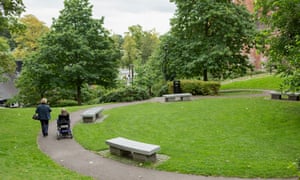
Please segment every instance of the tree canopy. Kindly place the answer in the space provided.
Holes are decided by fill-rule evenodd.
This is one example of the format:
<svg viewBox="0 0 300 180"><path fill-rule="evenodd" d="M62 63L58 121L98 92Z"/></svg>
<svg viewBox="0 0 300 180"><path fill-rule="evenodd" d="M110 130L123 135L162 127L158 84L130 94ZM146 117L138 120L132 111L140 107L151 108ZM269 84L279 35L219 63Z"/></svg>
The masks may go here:
<svg viewBox="0 0 300 180"><path fill-rule="evenodd" d="M59 19L55 19L49 33L41 39L40 47L37 53L33 55L29 61L25 63L26 73L36 75L32 83L32 85L39 85L41 96L44 96L47 91L60 87L65 89L74 90L74 95L79 104L81 104L81 89L84 84L98 84L106 87L113 85L118 73L117 68L118 67L117 60L120 54L109 35L109 33L103 26L104 18L100 19L92 19L92 7L88 0L64 0L64 9L60 11ZM40 83L33 83L33 82L37 81Z"/></svg>
<svg viewBox="0 0 300 180"><path fill-rule="evenodd" d="M31 53L37 50L38 48L38 40L49 31L49 29L44 23L39 20L33 15L28 14L18 20L25 26L25 29L22 31L13 33L13 38L17 45L17 46L14 50L13 54L16 59L20 59L22 60Z"/></svg>
<svg viewBox="0 0 300 180"><path fill-rule="evenodd" d="M0 37L0 82L4 81L6 78L2 76L4 73L8 73L9 74L15 72L15 63L10 51L10 48L8 44L6 39L2 37Z"/></svg>
<svg viewBox="0 0 300 180"><path fill-rule="evenodd" d="M227 0L194 0L190 1L172 0L176 4L177 8L175 16L171 21L171 31L170 36L165 43L168 63L168 67L176 70L173 75L168 75L168 77L199 77L203 76L203 80L208 80L208 74L218 78L227 77L234 73L240 74L245 73L246 69L250 67L246 54L245 54L252 45L252 39L255 32L254 22L251 15L243 5L235 4Z"/></svg>
<svg viewBox="0 0 300 180"><path fill-rule="evenodd" d="M269 59L269 63L276 68L281 75L285 78L285 85L287 85L287 90L291 90L295 91L300 88L300 55L299 51L300 47L300 0L290 0L286 1L282 0L257 0L256 5L257 19L265 25L260 34L258 43L261 50L267 55Z"/></svg>
<svg viewBox="0 0 300 180"><path fill-rule="evenodd" d="M18 26L17 20L18 18L21 14L24 11L25 7L22 1L23 0L4 0L0 1L0 32L7 29L13 30L12 31L17 29L16 26L17 24Z"/></svg>
<svg viewBox="0 0 300 180"><path fill-rule="evenodd" d="M129 67L130 64L138 64L142 65L146 64L150 57L154 51L158 46L159 42L159 38L157 33L153 30L148 31L144 31L140 25L129 26L129 32L125 33L124 41L122 46L123 52L124 50L123 56L121 61L121 65L124 67Z"/></svg>
<svg viewBox="0 0 300 180"><path fill-rule="evenodd" d="M11 47L8 45L12 44L7 39L11 37L11 32L16 32L22 27L17 23L17 19L24 10L24 6L22 0L4 0L0 1L0 82L4 80L3 73L11 73L15 72L15 63L12 56L11 55L11 51L10 53Z"/></svg>

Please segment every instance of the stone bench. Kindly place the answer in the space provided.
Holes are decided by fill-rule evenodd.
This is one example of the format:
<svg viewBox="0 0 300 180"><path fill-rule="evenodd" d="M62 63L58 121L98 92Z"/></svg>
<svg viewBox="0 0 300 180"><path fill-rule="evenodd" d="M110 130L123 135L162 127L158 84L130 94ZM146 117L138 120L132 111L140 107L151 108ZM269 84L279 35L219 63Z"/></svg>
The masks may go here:
<svg viewBox="0 0 300 180"><path fill-rule="evenodd" d="M87 123L94 122L94 121L102 116L102 114L101 114L104 109L103 107L94 107L96 108L92 108L85 111L81 114L83 122Z"/></svg>
<svg viewBox="0 0 300 180"><path fill-rule="evenodd" d="M177 100L184 101L191 100L192 94L190 93L180 93L176 94L169 94L163 95L163 96L165 100L165 102L173 102Z"/></svg>
<svg viewBox="0 0 300 180"><path fill-rule="evenodd" d="M300 93L295 93L285 92L283 93L275 91L271 91L270 93L271 95L271 99L278 99L276 100L286 99L286 98L284 98L284 96L286 97L287 95L287 99L287 100L298 101L300 100Z"/></svg>
<svg viewBox="0 0 300 180"><path fill-rule="evenodd" d="M141 142L135 141L120 137L119 137L111 139L107 140L106 139L106 144L109 145L110 153L114 155L128 157L132 158L137 161L144 162L155 162L156 160L156 152L160 150L160 146L156 145L143 143Z"/></svg>
<svg viewBox="0 0 300 180"><path fill-rule="evenodd" d="M282 99L282 94L280 92L272 91L270 92L271 96L271 99Z"/></svg>

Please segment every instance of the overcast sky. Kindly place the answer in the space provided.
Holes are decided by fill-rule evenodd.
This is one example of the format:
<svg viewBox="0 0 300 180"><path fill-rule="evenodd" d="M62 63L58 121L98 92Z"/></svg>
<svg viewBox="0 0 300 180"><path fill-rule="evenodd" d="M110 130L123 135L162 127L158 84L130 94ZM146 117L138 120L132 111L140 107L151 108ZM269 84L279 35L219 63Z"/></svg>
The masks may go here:
<svg viewBox="0 0 300 180"><path fill-rule="evenodd" d="M121 35L128 31L128 27L134 25L138 24L142 26L144 31L155 29L157 33L163 34L170 30L170 18L174 17L175 8L175 4L169 2L169 0L90 0L90 2L93 6L93 18L99 19L104 15L104 27L114 33L121 34ZM44 22L48 26L50 27L52 23L52 17L57 19L59 15L59 11L63 9L63 0L23 0L23 2L26 7L26 12L22 14L32 14L36 16L39 20Z"/></svg>

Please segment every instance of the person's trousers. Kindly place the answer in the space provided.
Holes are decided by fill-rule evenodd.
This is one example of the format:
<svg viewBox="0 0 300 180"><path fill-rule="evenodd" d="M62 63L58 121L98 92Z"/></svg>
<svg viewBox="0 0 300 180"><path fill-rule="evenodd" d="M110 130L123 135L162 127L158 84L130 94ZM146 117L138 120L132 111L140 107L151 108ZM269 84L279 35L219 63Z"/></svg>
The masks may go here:
<svg viewBox="0 0 300 180"><path fill-rule="evenodd" d="M42 132L43 134L43 136L47 136L48 134L48 127L49 121L47 120L40 120Z"/></svg>

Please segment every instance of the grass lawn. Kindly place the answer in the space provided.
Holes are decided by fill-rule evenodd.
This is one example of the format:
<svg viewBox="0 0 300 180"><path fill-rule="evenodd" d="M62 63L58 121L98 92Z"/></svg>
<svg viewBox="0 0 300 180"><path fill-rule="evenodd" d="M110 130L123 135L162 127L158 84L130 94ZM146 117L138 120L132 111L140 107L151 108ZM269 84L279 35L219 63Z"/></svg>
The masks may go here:
<svg viewBox="0 0 300 180"><path fill-rule="evenodd" d="M256 76L228 81L223 82L221 86L221 90L236 89L253 89L272 90L280 90L280 84L282 81L282 79L280 77L272 75L267 74L263 74L263 75Z"/></svg>
<svg viewBox="0 0 300 180"><path fill-rule="evenodd" d="M1 132L0 141L0 179L7 180L39 179L55 180L60 179L93 179L91 178L82 176L72 171L68 170L57 164L47 156L40 151L37 144L37 137L40 130L40 122L30 119L36 109L30 108L6 109L0 109L0 134ZM53 117L57 117L59 109L53 108L54 112L52 114ZM74 111L79 108L67 108Z"/></svg>
<svg viewBox="0 0 300 180"><path fill-rule="evenodd" d="M228 98L228 92L225 98L203 99L189 102L169 103L149 103L119 108L105 111L109 116L102 124L79 124L75 126L74 133L76 139L86 148L97 151L109 148L104 143L106 139L118 136L122 136L132 139L161 145L160 153L168 155L170 159L157 167L157 169L187 173L207 175L250 177L285 177L296 176L296 168L292 165L298 161L300 157L299 131L300 125L299 102L281 101L274 101L261 98ZM35 108L0 109L0 177L5 180L42 179L52 180L61 179L93 179L89 177L82 176L59 165L39 150L37 143L37 137L40 131L40 123L30 119ZM256 89L258 84L264 84L261 89L272 89L269 84L276 84L272 77L266 81L264 77L250 86ZM249 89L250 80L245 83L240 82L236 89ZM84 108L88 108L88 106L80 107L67 107L70 112ZM53 108L52 117L57 117L60 108ZM226 84L228 90L231 84ZM221 87L226 89L225 85Z"/></svg>
<svg viewBox="0 0 300 180"><path fill-rule="evenodd" d="M113 109L104 112L109 116L103 123L91 124L79 124L75 126L74 132L76 140L80 142L85 148L95 151L100 151L109 148L105 143L106 139L120 136L139 141L161 145L161 151L158 153L168 155L170 159L154 168L158 168L157 169L191 174L236 177L291 177L297 175L297 169L291 165L299 160L300 156L299 132L300 126L300 102L280 101L269 100L269 97L243 98L227 98L207 98L188 102L166 103L149 103Z"/></svg>

